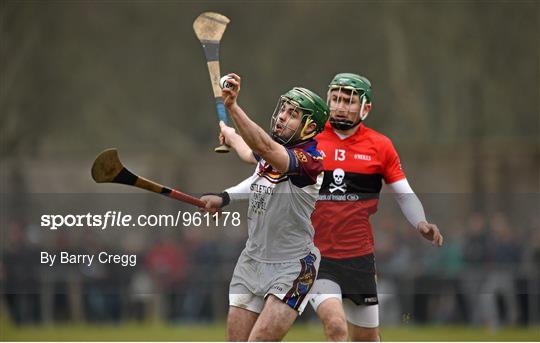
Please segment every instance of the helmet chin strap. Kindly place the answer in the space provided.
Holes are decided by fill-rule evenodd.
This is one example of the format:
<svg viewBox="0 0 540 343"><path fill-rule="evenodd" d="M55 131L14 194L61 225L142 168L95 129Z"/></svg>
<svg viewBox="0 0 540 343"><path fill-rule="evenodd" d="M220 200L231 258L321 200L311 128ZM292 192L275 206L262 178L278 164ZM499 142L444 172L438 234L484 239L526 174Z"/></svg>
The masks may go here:
<svg viewBox="0 0 540 343"><path fill-rule="evenodd" d="M305 132L308 128L308 126L314 121L310 118L312 117L307 117L305 121L305 123L301 131L300 132L300 140L306 140L313 137L317 134L317 130L313 130L311 133L307 134Z"/></svg>
<svg viewBox="0 0 540 343"><path fill-rule="evenodd" d="M328 119L331 125L334 129L341 130L343 131L351 129L357 126L366 119L369 113L370 112L363 113L367 100L366 102L366 97L362 97L362 101L361 106L358 117L359 119L356 123L352 121L346 120L336 120L332 118Z"/></svg>
<svg viewBox="0 0 540 343"><path fill-rule="evenodd" d="M362 100L360 111L360 122L364 121L367 117L369 113L369 111L364 114L363 115L365 105L367 101L365 95Z"/></svg>

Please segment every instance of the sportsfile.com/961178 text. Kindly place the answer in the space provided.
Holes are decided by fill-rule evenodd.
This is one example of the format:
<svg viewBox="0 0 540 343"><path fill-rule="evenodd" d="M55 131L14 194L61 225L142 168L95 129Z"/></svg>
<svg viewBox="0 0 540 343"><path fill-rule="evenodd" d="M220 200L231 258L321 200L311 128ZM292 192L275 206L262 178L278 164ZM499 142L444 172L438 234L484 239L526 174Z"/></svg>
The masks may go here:
<svg viewBox="0 0 540 343"><path fill-rule="evenodd" d="M196 227L223 228L230 226L237 227L241 225L240 212L235 212L225 211L213 214L207 213L183 211L178 211L175 215L171 214L152 214L148 215L144 214L134 216L129 214L125 214L120 211L108 211L103 214L94 214L90 213L82 214L43 214L41 217L40 227L55 230L62 228L97 228L101 230L112 228L121 228L136 227L143 228L147 227L158 228Z"/></svg>

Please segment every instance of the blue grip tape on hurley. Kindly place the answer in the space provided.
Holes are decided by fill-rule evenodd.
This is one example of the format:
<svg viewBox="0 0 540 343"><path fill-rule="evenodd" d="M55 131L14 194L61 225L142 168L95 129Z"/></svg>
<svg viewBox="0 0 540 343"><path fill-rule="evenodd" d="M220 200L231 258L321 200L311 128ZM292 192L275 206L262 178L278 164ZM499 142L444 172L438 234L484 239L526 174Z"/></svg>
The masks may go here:
<svg viewBox="0 0 540 343"><path fill-rule="evenodd" d="M222 100L218 98L216 101L216 107L219 120L225 122L223 123L228 124L227 112L226 111L224 104Z"/></svg>

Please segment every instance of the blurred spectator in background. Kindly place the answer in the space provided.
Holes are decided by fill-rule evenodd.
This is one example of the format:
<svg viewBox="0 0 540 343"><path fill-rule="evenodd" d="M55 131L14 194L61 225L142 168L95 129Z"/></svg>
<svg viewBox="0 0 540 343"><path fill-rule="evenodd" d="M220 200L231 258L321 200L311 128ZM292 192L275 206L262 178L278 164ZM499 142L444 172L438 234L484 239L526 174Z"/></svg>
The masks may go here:
<svg viewBox="0 0 540 343"><path fill-rule="evenodd" d="M492 329L497 329L501 323L502 318L506 324L515 325L518 317L516 286L515 284L522 250L518 242L520 229L511 228L506 217L503 213L497 213L490 218L490 229L488 243L488 269L483 271L487 277L480 291L481 306L485 314L485 323ZM502 300L503 312L499 305L498 299Z"/></svg>
<svg viewBox="0 0 540 343"><path fill-rule="evenodd" d="M219 303L219 299L225 299L228 294L228 284L224 283L220 293L219 282L227 279L224 277L220 277L220 268L218 267L220 260L220 243L217 236L212 233L207 234L196 228L192 228L186 234L189 247L188 262L188 273L190 276L183 291L186 295L182 308L183 320L196 321L198 320L209 321L214 319L214 306ZM227 309L225 301L221 310L224 314Z"/></svg>
<svg viewBox="0 0 540 343"><path fill-rule="evenodd" d="M463 296L462 286L459 281L459 277L464 271L465 266L463 257L464 243L464 228L462 223L458 221L454 221L448 228L446 232L447 238L445 246L441 249L440 253L433 256L428 259L424 259L425 263L425 269L424 273L428 279L435 281L434 289L428 290L430 300L427 311L431 321L442 323L454 322L458 321L466 315L465 300Z"/></svg>
<svg viewBox="0 0 540 343"><path fill-rule="evenodd" d="M522 240L527 242L529 244L524 244L524 252L525 272L532 276L535 276L537 279L540 275L540 218L536 218L530 225L531 229L522 236Z"/></svg>
<svg viewBox="0 0 540 343"><path fill-rule="evenodd" d="M482 268L485 262L486 262L487 248L488 241L487 240L488 234L486 220L483 214L479 213L473 213L469 218L466 226L464 248L464 260L470 268Z"/></svg>
<svg viewBox="0 0 540 343"><path fill-rule="evenodd" d="M129 268L124 267L119 264L111 263L105 264L94 262L91 266L79 265L77 273L84 274L83 287L84 304L86 319L93 322L119 322L122 318L122 311L124 307L124 294L123 290L127 288L133 271ZM89 234L85 238L81 245L77 250L78 253L84 253L92 255L96 257L103 251L114 251L115 254L122 254L122 250L115 245L113 249L108 242L96 238L96 234Z"/></svg>
<svg viewBox="0 0 540 343"><path fill-rule="evenodd" d="M524 244L523 272L526 277L525 303L527 308L526 321L528 323L538 323L540 320L540 242L540 217L535 217L531 222L529 229L522 237L529 244Z"/></svg>
<svg viewBox="0 0 540 343"><path fill-rule="evenodd" d="M21 324L37 323L41 321L40 298L39 294L40 290L41 280L39 272L39 264L35 263L39 260L39 253L29 242L24 224L18 221L9 223L7 232L5 245L3 246L2 261L5 280L4 281L5 300L8 306L10 318L16 323Z"/></svg>
<svg viewBox="0 0 540 343"><path fill-rule="evenodd" d="M379 296L379 305L381 310L379 314L381 322L387 324L399 324L403 307L408 305L402 303L404 298L403 295L412 292L412 288L407 288L407 284L412 287L412 283L403 282L404 278L399 276L405 270L411 271L405 277L412 281L414 277L413 264L412 262L413 256L412 248L415 244L402 243L412 231L407 228L400 228L394 216L385 216L379 218L375 227L377 227L377 238L375 241L375 246L378 253L376 258L377 268L380 272L377 275L377 284ZM416 243L416 235L414 235L414 243Z"/></svg>
<svg viewBox="0 0 540 343"><path fill-rule="evenodd" d="M470 215L465 226L463 254L464 261L467 266L462 275L461 283L464 288L468 317L466 320L475 324L482 324L482 314L478 305L478 298L480 295L480 288L484 281L485 275L483 268L486 261L487 251L487 234L486 219L482 213L475 212Z"/></svg>
<svg viewBox="0 0 540 343"><path fill-rule="evenodd" d="M186 276L187 260L184 246L178 237L169 237L161 236L154 246L150 248L146 256L145 264L150 277L156 285L158 296L157 312L159 317L164 314L169 319L175 319L178 315L178 311L181 307L182 297L186 292L175 292L185 287L184 282Z"/></svg>

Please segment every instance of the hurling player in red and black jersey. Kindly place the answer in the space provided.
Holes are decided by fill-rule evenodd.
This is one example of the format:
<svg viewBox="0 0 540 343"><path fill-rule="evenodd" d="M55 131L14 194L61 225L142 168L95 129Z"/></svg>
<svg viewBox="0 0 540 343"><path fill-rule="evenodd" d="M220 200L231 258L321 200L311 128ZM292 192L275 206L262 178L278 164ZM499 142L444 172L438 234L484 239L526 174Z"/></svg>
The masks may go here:
<svg viewBox="0 0 540 343"><path fill-rule="evenodd" d="M322 133L318 135L319 149L323 151L324 178L315 210L312 215L312 223L315 229L315 244L320 250L322 258L319 271L310 302L322 320L327 340L344 341L349 337L354 341L379 341L378 304L373 236L369 217L375 213L383 181L395 196L404 215L423 237L440 247L444 240L436 225L427 223L422 205L411 188L401 167L398 155L390 139L363 124L372 107L371 84L366 77L350 73L336 74L330 85L327 99L330 110L330 119Z"/></svg>

